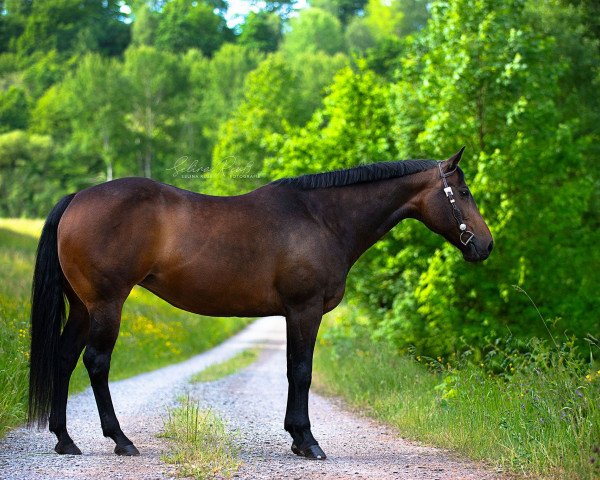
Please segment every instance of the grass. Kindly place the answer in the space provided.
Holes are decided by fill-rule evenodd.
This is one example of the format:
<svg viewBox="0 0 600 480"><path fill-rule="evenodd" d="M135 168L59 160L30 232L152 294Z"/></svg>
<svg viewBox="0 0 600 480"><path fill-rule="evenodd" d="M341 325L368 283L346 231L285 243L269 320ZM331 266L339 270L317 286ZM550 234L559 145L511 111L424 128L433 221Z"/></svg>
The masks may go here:
<svg viewBox="0 0 600 480"><path fill-rule="evenodd" d="M216 318L202 317L176 309L144 289L135 287L123 309L121 330L111 362L111 380L118 380L186 359L219 343L250 322L246 319ZM37 238L43 224L42 220L0 219L0 324L0 437L10 428L24 421L27 399L29 340L29 296ZM70 388L71 392L81 391L89 385L87 373L80 362L73 375Z"/></svg>
<svg viewBox="0 0 600 480"><path fill-rule="evenodd" d="M191 379L191 383L204 382L211 382L230 375L245 368L251 364L257 359L260 352L260 348L251 348L243 351L231 358L223 362L211 365L205 369L194 375Z"/></svg>
<svg viewBox="0 0 600 480"><path fill-rule="evenodd" d="M162 436L171 440L171 445L168 453L163 456L164 461L176 465L178 475L182 477L192 477L199 480L211 478L229 478L238 470L240 463L238 456L238 451L222 420L209 410L202 410L189 396L180 400L180 406L169 410L167 419ZM256 361L260 352L260 348L251 348L243 351L225 361L211 365L195 375L190 379L190 383L207 382L214 381L233 374L245 368Z"/></svg>
<svg viewBox="0 0 600 480"><path fill-rule="evenodd" d="M600 371L597 364L583 362L573 349L573 344L567 341L557 350L554 345L532 340L527 354L499 349L493 354L496 359L503 357L504 373L492 373L485 364L462 363L461 367L451 367L440 359L415 359L400 355L390 347L371 341L366 328L361 331L349 308L343 308L326 317L316 352L315 365L315 382L317 389L325 393L341 395L353 405L367 411L370 415L396 427L403 436L458 451L474 459L483 460L497 467L531 478L590 479L600 477Z"/></svg>
<svg viewBox="0 0 600 480"><path fill-rule="evenodd" d="M170 451L161 457L166 462L176 465L178 476L185 477L192 477L199 480L217 478L230 478L239 468L238 450L231 435L222 420L209 410L201 410L197 403L188 396L179 406L169 410L162 437L170 439Z"/></svg>

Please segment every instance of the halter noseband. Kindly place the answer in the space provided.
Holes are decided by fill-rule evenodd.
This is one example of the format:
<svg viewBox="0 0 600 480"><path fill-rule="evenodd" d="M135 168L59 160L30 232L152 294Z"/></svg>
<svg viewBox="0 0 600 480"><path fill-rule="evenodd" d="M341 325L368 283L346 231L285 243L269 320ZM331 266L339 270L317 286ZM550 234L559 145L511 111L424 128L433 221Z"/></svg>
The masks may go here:
<svg viewBox="0 0 600 480"><path fill-rule="evenodd" d="M456 171L456 167L452 170L446 173L443 172L442 167L442 162L438 162L438 167L440 174L440 178L442 179L444 187L444 192L450 203L453 215L456 220L461 233L459 238L462 244L466 246L475 237L474 233L468 230L466 225L463 221L462 215L456 204L452 188L448 184L446 178Z"/></svg>

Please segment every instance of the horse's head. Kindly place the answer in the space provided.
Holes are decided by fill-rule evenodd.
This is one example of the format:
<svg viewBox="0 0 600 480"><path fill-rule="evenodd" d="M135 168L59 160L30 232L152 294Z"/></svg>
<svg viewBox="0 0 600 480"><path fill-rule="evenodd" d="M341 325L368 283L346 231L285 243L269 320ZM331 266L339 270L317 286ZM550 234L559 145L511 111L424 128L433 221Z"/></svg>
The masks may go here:
<svg viewBox="0 0 600 480"><path fill-rule="evenodd" d="M438 167L432 170L431 179L421 198L421 204L420 219L433 231L441 235L461 251L465 260L472 262L485 260L491 253L493 246L493 238L465 182L463 173L458 165L465 147L447 160L438 163Z"/></svg>

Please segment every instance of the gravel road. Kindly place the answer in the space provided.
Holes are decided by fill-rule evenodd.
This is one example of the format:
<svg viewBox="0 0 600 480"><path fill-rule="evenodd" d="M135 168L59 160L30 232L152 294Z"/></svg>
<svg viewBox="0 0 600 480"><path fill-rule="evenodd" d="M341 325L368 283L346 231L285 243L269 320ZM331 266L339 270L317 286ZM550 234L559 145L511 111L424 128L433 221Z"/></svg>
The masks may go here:
<svg viewBox="0 0 600 480"><path fill-rule="evenodd" d="M336 401L312 394L310 407L313 432L329 458L325 462L310 461L295 456L290 452L291 439L283 429L287 389L285 370L285 325L282 317L268 317L259 320L216 348L178 364L111 384L115 409L124 431L141 452L141 457L118 457L112 453L115 444L102 436L97 412L91 389L70 398L68 406L68 422L70 434L83 452L83 456L60 456L54 453L55 437L47 432L18 428L10 432L0 443L0 479L169 479L175 476L174 468L161 462L160 453L168 448L165 440L155 437L161 431L166 411L178 395L189 391L206 407L210 408L226 420L240 445L243 465L235 477L246 479L418 479L487 479L501 479L501 475L475 464L461 460L449 452L419 445L402 440L393 430L349 411ZM242 372L214 382L190 386L188 377L213 363L220 362L257 343L263 347L259 360Z"/></svg>

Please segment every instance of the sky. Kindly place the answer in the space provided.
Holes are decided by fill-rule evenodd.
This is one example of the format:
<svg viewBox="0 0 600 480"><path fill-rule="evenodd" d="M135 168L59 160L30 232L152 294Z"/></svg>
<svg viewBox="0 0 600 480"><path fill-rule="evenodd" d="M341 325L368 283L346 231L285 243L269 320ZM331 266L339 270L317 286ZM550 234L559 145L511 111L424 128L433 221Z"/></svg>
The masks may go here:
<svg viewBox="0 0 600 480"><path fill-rule="evenodd" d="M226 16L227 22L229 27L235 26L243 20L243 17L251 11L258 11L262 8L264 8L264 3L260 2L243 0L228 0L229 7ZM308 5L306 0L297 0L294 8L299 9L307 7Z"/></svg>
<svg viewBox="0 0 600 480"><path fill-rule="evenodd" d="M233 27L242 22L244 17L251 11L258 11L262 8L264 8L264 3L260 1L242 0L228 0L229 7L226 15L225 16L229 27ZM308 5L307 0L296 0L296 9L306 8ZM131 8L124 3L121 8L122 12L127 14L131 13Z"/></svg>

